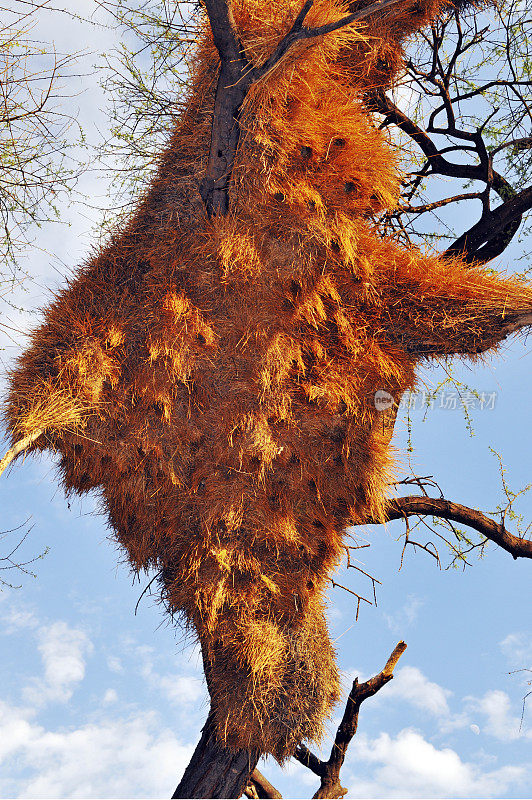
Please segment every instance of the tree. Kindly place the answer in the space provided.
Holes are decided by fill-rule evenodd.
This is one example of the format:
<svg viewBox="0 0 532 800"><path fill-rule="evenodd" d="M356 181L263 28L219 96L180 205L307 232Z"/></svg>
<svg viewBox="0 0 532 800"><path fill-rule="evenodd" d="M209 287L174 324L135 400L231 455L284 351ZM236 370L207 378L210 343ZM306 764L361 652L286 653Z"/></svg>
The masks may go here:
<svg viewBox="0 0 532 800"><path fill-rule="evenodd" d="M18 1L0 9L4 16L0 36L0 50L2 77L2 93L0 99L1 159L2 178L0 182L1 256L11 273L6 272L1 275L2 296L9 282L16 279L17 259L29 243L28 238L31 229L52 218L58 218L54 199L73 188L77 174L68 152L73 143L66 138L75 121L64 114L59 107L61 75L73 61L73 56L48 55L40 43L31 38L31 30L37 14L49 4Z"/></svg>
<svg viewBox="0 0 532 800"><path fill-rule="evenodd" d="M410 117L382 93L373 96L374 107L384 118L383 125L395 125L411 139L421 159L418 170L405 188L405 202L388 223L406 234L415 230L412 218L422 223L416 231L426 238L429 233L421 221L426 213L461 202L476 201L481 211L478 222L455 238L449 229L447 252L463 253L468 260L489 261L501 254L519 230L524 216L530 208L530 150L532 143L529 133L530 117L527 95L530 85L528 58L527 12L524 4L514 3L509 6L494 5L487 15L477 14L463 18L456 12L441 20L421 37L418 50L407 60L407 70L402 85L412 91L414 101ZM460 188L455 195L451 192L432 203L420 203L419 187L434 175L453 178ZM453 154L467 157L459 164ZM524 188L515 190L514 183ZM482 55L477 48L482 44ZM464 191L468 186L475 191Z"/></svg>
<svg viewBox="0 0 532 800"><path fill-rule="evenodd" d="M0 298L8 307L11 303L10 288L31 278L22 266L22 257L31 244L35 248L35 230L50 219L60 222L56 202L74 188L79 167L70 155L75 142L69 137L76 120L64 113L60 107L62 96L60 81L74 59L73 55L60 56L55 53L47 53L44 45L30 36L38 15L50 2L24 2L15 0L6 7L1 5L0 48L1 87L0 102L0 260ZM7 554L0 557L1 571L16 571L28 574L30 565L45 556L47 547L40 555L20 560L16 556L29 531L21 533L24 523L13 530L0 533L3 547L7 547ZM0 585L12 585L0 578ZM0 326L10 329L7 321Z"/></svg>
<svg viewBox="0 0 532 800"><path fill-rule="evenodd" d="M212 213L218 210L225 210L227 206L227 184L222 181L220 188L215 185L221 177L226 177L226 166L221 176L217 171L216 158L222 158L218 154L219 149L216 145L211 152L213 156L213 166L212 183L206 182L203 187L204 199ZM437 510L439 514L448 518L459 517L461 521L472 520L472 514L466 509L457 509L445 501L441 503L425 501L425 505L420 505L420 501L416 501L418 505L403 503L403 507L399 506L392 507L388 513L392 514L427 513L427 510ZM228 150L223 154L226 165L230 163L236 149L235 145L223 130L219 133L220 139L229 141ZM476 519L476 524L493 536L493 525L488 524L481 516ZM526 540L514 541L507 539L507 546L521 549L526 552ZM231 110L236 111L242 98L226 98L222 96L220 100L222 109L226 102L238 104ZM293 30L294 34L306 30L302 26L304 15L301 19L297 19ZM502 540L508 534L498 526L495 533ZM510 322L510 327L522 324L523 319L519 318ZM295 27L299 21L299 28ZM223 120L223 115L219 118ZM516 548L515 553L519 553Z"/></svg>
<svg viewBox="0 0 532 800"><path fill-rule="evenodd" d="M391 215L383 217L383 233L396 232L405 241L434 241L453 252L463 251L468 232L457 229L456 215L446 214L458 204L467 220L480 208L481 213L473 226L476 238L468 244L467 256L483 261L494 260L519 232L523 240L528 234L528 227L522 223L530 208L530 111L527 95L530 86L528 21L526 4L521 1L503 5L493 2L472 13L451 11L408 43L406 68L391 93L371 93L367 100L402 151L405 174L402 190L403 200ZM186 72L197 19L193 11L184 17L179 3L174 6L154 1L139 8L124 1L105 4L124 34L124 40L114 58L105 60L104 87L112 98L111 123L112 136L104 149L110 165L120 163L125 198L138 193L138 181L145 188L154 170L154 155L170 133L186 86ZM483 231L492 237L490 249L479 250L484 243L476 244ZM492 243L500 224L508 219L507 235ZM393 97L397 92L402 99L398 106ZM151 55L146 65L146 51ZM497 213L493 214L494 197Z"/></svg>

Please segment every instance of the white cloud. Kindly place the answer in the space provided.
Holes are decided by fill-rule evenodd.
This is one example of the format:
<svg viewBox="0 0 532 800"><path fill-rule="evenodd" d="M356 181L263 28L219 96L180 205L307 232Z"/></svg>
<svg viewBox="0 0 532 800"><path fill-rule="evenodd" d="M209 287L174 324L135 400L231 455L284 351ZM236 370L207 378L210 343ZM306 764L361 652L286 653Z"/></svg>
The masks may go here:
<svg viewBox="0 0 532 800"><path fill-rule="evenodd" d="M417 667L406 666L397 670L393 679L376 696L374 703L396 701L404 701L436 718L439 734L447 734L460 729L468 729L475 734L486 734L507 742L522 738L532 738L532 730L521 724L520 709L516 705L512 711L512 702L508 694L501 690L489 690L482 697L468 696L462 699L462 708L457 711L450 709L448 700L452 696L452 692L429 680ZM349 677L361 674L350 670Z"/></svg>
<svg viewBox="0 0 532 800"><path fill-rule="evenodd" d="M200 723L188 702L198 696L199 681L192 675L158 675L151 666L154 656L153 648L143 646L124 654L124 659L136 655L135 667L131 671L128 659L126 673L137 673L141 657L150 667L153 685L162 692L165 700L161 706L166 710L169 699L179 705L172 713L172 729L152 710L139 709L127 698L132 695L126 682L123 698L111 687L93 693L73 725L58 727L50 723L50 712L59 711L59 719L65 719L61 706L83 680L87 682L85 660L94 647L85 632L59 620L46 624L22 608L13 610L2 605L2 621L14 628L13 633L25 638L29 629L35 640L42 661L42 674L31 679L21 691L23 703L0 698L0 797L47 798L77 797L94 798L170 797L199 737ZM116 669L124 669L121 660L113 656L108 661ZM186 727L178 707L186 708Z"/></svg>
<svg viewBox="0 0 532 800"><path fill-rule="evenodd" d="M120 659L110 654L107 665L144 678L146 687L160 694L162 714L171 706L172 727L164 726L159 715L128 704L126 683L119 696L114 688L103 687L93 694L92 708L73 727L53 729L49 724L42 701L64 703L85 675L85 659L93 646L84 632L59 621L44 626L38 618L25 615L22 610L9 618L19 622L19 634L26 637L28 630L36 637L43 664L43 675L27 688L23 696L33 702L32 692L42 699L31 709L0 702L0 796L34 798L69 797L167 797L174 788L195 744L205 709L198 710L205 692L197 656L185 658L176 653L176 673L159 666L164 662L157 649L120 637ZM433 744L418 731L404 730L397 734L381 733L372 737L360 733L353 742L342 782L352 786L349 796L378 798L499 797L517 793L532 773L527 766L501 765L483 755L467 761L454 749ZM428 679L417 667L407 666L397 669L396 676L376 697L389 705L390 699L403 701L432 715L440 731L462 726L470 738L481 732L511 739L514 721L508 696L501 692L489 692L480 698L466 697L458 715L449 707L451 692ZM313 776L303 770L297 780L303 786L314 784ZM356 778L350 779L350 764L356 764Z"/></svg>
<svg viewBox="0 0 532 800"><path fill-rule="evenodd" d="M416 731L404 729L395 738L384 732L374 739L360 734L353 742L350 758L357 766L357 776L349 793L350 797L396 798L402 797L417 798L469 798L503 796L520 785L526 777L526 767L506 766L488 772L482 764L464 762L456 752L449 748L439 749L425 739ZM361 768L365 764L371 768L372 780L360 778Z"/></svg>
<svg viewBox="0 0 532 800"><path fill-rule="evenodd" d="M512 741L521 737L532 738L532 731L520 731L520 717L511 713L511 701L508 695L500 690L490 690L480 698L466 698L470 708L486 717L486 723L481 726L482 732L487 733L502 741Z"/></svg>
<svg viewBox="0 0 532 800"><path fill-rule="evenodd" d="M107 718L66 731L51 731L31 721L27 710L0 703L0 759L2 766L0 781L0 795L4 797L45 798L77 797L90 798L105 798L161 797L170 795L190 757L194 745L183 745L170 729L161 729L157 715L149 712L141 713L125 718ZM24 777L12 777L21 773Z"/></svg>
<svg viewBox="0 0 532 800"><path fill-rule="evenodd" d="M28 709L14 709L6 703L0 700L0 764L4 763L6 759L22 747L26 746L28 742L32 740L33 736L33 727L30 720L34 713Z"/></svg>
<svg viewBox="0 0 532 800"><path fill-rule="evenodd" d="M454 710L449 707L449 702L452 692L427 678L419 668L411 666L406 666L396 670L394 678L378 694L374 700L374 704L402 701L436 718L438 734L449 734L455 731L469 729L474 735L485 734L507 742L519 739L532 739L532 731L525 725L521 726L520 708L515 707L512 714L512 701L506 693L500 690L490 690L481 697L467 696L462 701L462 709ZM362 673L352 670L344 676L344 690L349 691L352 678Z"/></svg>
<svg viewBox="0 0 532 800"><path fill-rule="evenodd" d="M75 685L84 679L85 671L85 656L93 651L92 643L84 632L78 629L70 628L64 621L57 621L49 625L41 626L38 631L39 649L44 669L44 678L35 679L23 691L24 700L34 705L42 705L51 701L66 702L71 698Z"/></svg>
<svg viewBox="0 0 532 800"><path fill-rule="evenodd" d="M429 681L417 667L405 666L398 670L393 679L380 693L384 696L391 697L403 700L420 709L437 717L448 716L450 712L447 699L452 693L436 683Z"/></svg>
<svg viewBox="0 0 532 800"><path fill-rule="evenodd" d="M124 669L120 659L114 656L107 657L107 665L110 671L117 673L123 673Z"/></svg>
<svg viewBox="0 0 532 800"><path fill-rule="evenodd" d="M103 700L103 704L108 705L116 703L118 699L117 691L113 689L107 689L104 695Z"/></svg>
<svg viewBox="0 0 532 800"><path fill-rule="evenodd" d="M417 620L419 612L425 602L416 595L410 594L402 607L398 609L392 614L384 614L384 618L390 630L403 636L404 630L412 626Z"/></svg>
<svg viewBox="0 0 532 800"><path fill-rule="evenodd" d="M18 608L14 606L9 606L1 617L3 625L3 634L9 634L16 633L23 629L35 629L38 625L38 620L34 613L26 608Z"/></svg>
<svg viewBox="0 0 532 800"><path fill-rule="evenodd" d="M173 673L162 675L155 670L152 657L154 648L144 647L137 647L136 651L143 659L141 673L151 687L162 693L166 700L178 706L186 704L198 704L199 700L206 695L206 688L199 669L194 674Z"/></svg>
<svg viewBox="0 0 532 800"><path fill-rule="evenodd" d="M516 632L508 635L505 639L500 642L499 647L514 669L532 668L532 635L521 632Z"/></svg>
<svg viewBox="0 0 532 800"><path fill-rule="evenodd" d="M457 712L450 709L448 700L454 695L451 691L428 679L418 667L406 666L395 671L393 680L384 686L372 701L374 705L385 704L388 708L391 700L394 705L398 701L402 701L436 719L438 734L447 734L457 730L467 728L472 721L469 714L469 709ZM345 694L349 692L353 678L359 676L361 681L368 679L359 671L351 670L344 674L342 683Z"/></svg>
<svg viewBox="0 0 532 800"><path fill-rule="evenodd" d="M195 676L174 674L162 676L154 675L156 681L160 690L170 702L177 705L190 704L196 704L206 695L206 689L204 683L200 678Z"/></svg>

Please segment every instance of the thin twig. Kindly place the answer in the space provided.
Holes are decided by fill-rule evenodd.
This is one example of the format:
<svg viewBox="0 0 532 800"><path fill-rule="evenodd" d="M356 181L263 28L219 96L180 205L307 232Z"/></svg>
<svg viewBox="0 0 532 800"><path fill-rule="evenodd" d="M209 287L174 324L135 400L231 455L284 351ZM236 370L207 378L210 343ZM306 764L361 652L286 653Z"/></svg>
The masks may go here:
<svg viewBox="0 0 532 800"><path fill-rule="evenodd" d="M134 614L136 617L139 605L143 597L157 578L159 577L161 573L159 571L149 582L142 592L138 599L135 607Z"/></svg>

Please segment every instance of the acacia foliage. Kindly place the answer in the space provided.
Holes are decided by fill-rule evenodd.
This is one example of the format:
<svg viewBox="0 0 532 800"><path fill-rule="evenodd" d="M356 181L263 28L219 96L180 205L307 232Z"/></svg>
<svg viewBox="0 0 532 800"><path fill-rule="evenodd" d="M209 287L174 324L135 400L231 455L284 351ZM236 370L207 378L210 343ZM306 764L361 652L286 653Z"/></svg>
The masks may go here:
<svg viewBox="0 0 532 800"><path fill-rule="evenodd" d="M73 118L64 111L62 77L74 60L72 55L58 55L36 37L35 28L41 11L49 4L15 1L6 6L0 6L0 188L0 258L4 265L0 270L0 290L8 288L8 284L17 278L20 268L16 262L32 240L35 228L47 221L60 219L59 201L62 194L71 190L76 180L77 170L71 155ZM82 134L78 126L76 140Z"/></svg>

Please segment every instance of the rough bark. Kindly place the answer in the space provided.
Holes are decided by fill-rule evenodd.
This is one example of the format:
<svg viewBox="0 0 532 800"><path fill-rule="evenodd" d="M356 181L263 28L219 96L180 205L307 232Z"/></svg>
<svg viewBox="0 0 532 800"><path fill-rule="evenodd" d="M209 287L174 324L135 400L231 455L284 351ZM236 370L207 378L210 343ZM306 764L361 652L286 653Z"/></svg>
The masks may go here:
<svg viewBox="0 0 532 800"><path fill-rule="evenodd" d="M176 798L237 798L241 797L246 787L250 775L254 770L259 758L259 752L244 750L230 751L223 747L216 739L214 735L211 714L209 714L199 742L181 780L172 796L172 800Z"/></svg>

